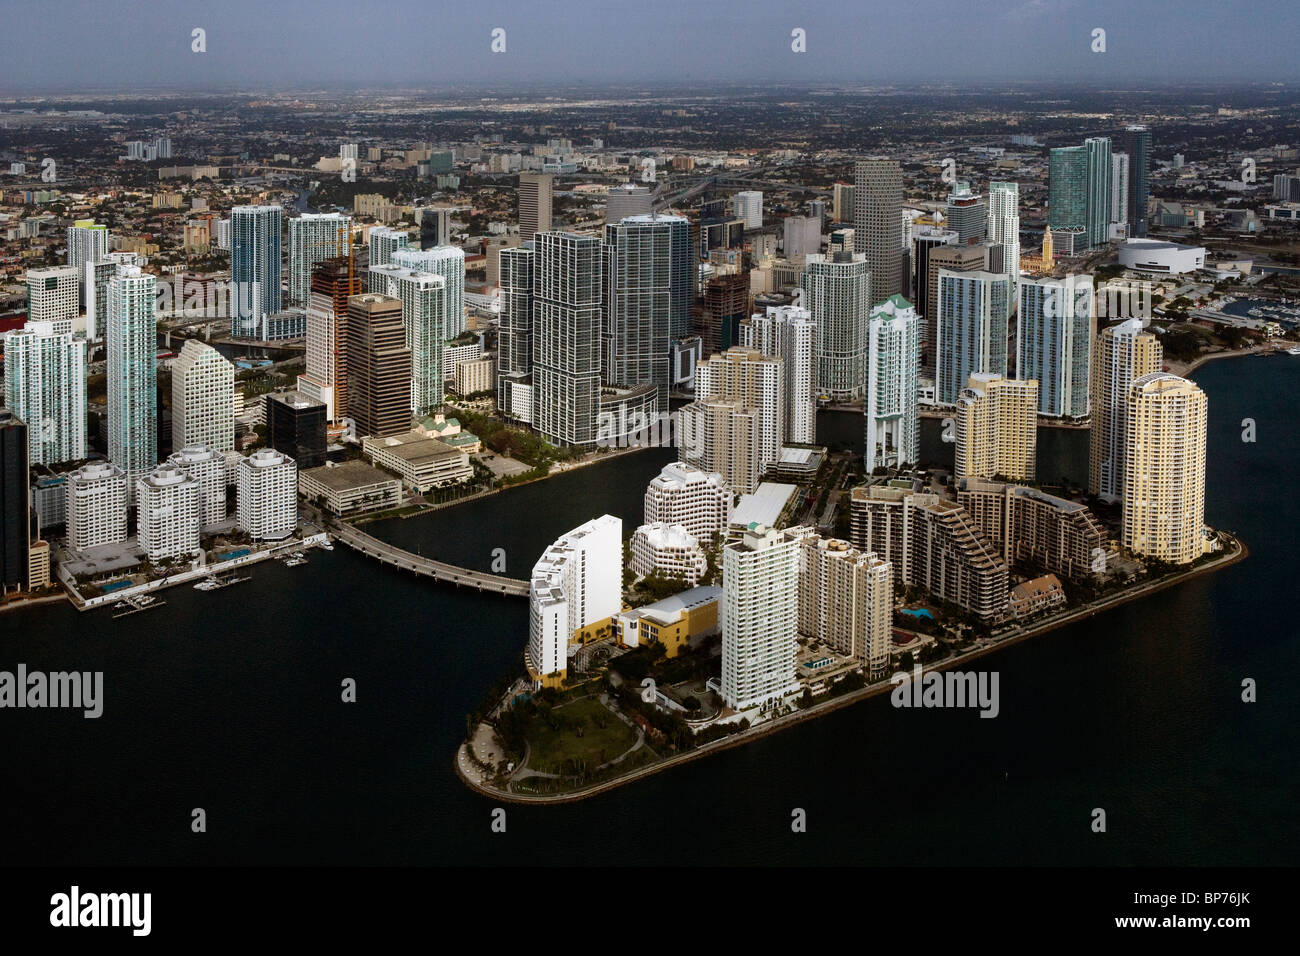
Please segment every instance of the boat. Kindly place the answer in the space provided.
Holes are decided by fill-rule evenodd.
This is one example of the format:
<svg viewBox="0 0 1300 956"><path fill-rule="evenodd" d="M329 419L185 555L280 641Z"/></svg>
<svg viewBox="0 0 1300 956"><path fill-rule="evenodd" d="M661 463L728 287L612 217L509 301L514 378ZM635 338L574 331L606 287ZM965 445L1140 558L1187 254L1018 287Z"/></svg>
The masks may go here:
<svg viewBox="0 0 1300 956"><path fill-rule="evenodd" d="M212 575L194 585L195 589L206 591L215 590L251 580L251 576L237 576L232 573L225 575Z"/></svg>
<svg viewBox="0 0 1300 956"><path fill-rule="evenodd" d="M334 547L332 543L327 539L322 541L318 544L320 548L327 551L333 551Z"/></svg>
<svg viewBox="0 0 1300 956"><path fill-rule="evenodd" d="M1287 350L1287 355L1300 356L1300 346L1295 346Z"/></svg>
<svg viewBox="0 0 1300 956"><path fill-rule="evenodd" d="M123 617L165 605L167 601L146 594L124 599L114 605L114 618Z"/></svg>
<svg viewBox="0 0 1300 956"><path fill-rule="evenodd" d="M286 567L295 567L309 562L303 551L295 551L283 560Z"/></svg>

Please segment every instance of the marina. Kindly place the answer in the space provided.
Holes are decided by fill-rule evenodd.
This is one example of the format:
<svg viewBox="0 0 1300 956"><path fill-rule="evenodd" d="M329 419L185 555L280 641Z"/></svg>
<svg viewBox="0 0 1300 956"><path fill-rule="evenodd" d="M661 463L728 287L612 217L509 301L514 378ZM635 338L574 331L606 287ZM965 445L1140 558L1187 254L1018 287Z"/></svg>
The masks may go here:
<svg viewBox="0 0 1300 956"><path fill-rule="evenodd" d="M251 576L237 576L233 574L226 575L212 575L195 584L194 589L202 591L209 591L218 590L236 584L251 581Z"/></svg>
<svg viewBox="0 0 1300 956"><path fill-rule="evenodd" d="M113 618L119 618L163 606L167 603L165 600L157 598L151 595L144 594L125 598L113 605Z"/></svg>

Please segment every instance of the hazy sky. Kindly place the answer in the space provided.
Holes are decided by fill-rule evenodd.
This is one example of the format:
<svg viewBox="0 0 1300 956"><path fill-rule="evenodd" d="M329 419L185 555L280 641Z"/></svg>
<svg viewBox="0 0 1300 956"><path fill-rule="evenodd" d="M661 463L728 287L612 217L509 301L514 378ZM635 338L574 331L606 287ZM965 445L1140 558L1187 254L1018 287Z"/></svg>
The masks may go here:
<svg viewBox="0 0 1300 956"><path fill-rule="evenodd" d="M235 89L522 84L710 82L871 83L1042 81L1094 84L1192 80L1293 81L1300 79L1300 0L895 0L616 0L436 0L372 2L345 0L8 0L0 9L8 41L0 73L0 93L154 88ZM791 30L806 30L807 53L791 52ZM205 29L207 52L191 52L191 30ZM506 53L491 53L491 31L506 30ZM1092 53L1092 30L1105 28L1106 53Z"/></svg>

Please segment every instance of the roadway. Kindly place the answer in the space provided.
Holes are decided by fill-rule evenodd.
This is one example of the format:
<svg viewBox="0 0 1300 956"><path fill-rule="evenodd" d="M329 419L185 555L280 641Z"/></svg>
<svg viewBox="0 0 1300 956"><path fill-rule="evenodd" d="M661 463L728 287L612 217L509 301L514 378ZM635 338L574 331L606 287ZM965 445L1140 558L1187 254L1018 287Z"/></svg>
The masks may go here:
<svg viewBox="0 0 1300 956"><path fill-rule="evenodd" d="M356 550L385 564L440 581L510 596L528 597L529 583L523 580L479 572L412 554L370 535L347 523L331 521L328 526L329 530L341 542Z"/></svg>

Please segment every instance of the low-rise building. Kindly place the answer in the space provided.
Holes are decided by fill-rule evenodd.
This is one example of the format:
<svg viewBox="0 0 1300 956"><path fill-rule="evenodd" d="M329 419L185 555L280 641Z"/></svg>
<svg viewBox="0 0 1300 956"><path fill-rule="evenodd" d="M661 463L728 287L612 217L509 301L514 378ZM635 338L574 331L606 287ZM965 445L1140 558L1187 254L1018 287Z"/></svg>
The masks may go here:
<svg viewBox="0 0 1300 956"><path fill-rule="evenodd" d="M401 500L401 482L384 472L358 461L350 461L339 464L330 463L299 472L299 494L308 501L337 515L344 516L397 507Z"/></svg>
<svg viewBox="0 0 1300 956"><path fill-rule="evenodd" d="M418 430L391 436L365 438L362 444L363 452L375 465L399 476L404 486L418 493L467 481L474 475L468 452L454 447L441 440L430 438Z"/></svg>
<svg viewBox="0 0 1300 956"><path fill-rule="evenodd" d="M1016 617L1023 617L1066 604L1066 597L1060 581L1054 574L1048 574L1016 585L1010 590L1008 608L1010 614Z"/></svg>
<svg viewBox="0 0 1300 956"><path fill-rule="evenodd" d="M630 542L631 558L630 566L634 573L644 576L654 574L669 577L680 577L691 587L707 572L707 558L697 538L688 532L684 526L655 522L637 527Z"/></svg>
<svg viewBox="0 0 1300 956"><path fill-rule="evenodd" d="M697 638L717 633L719 628L718 610L722 587L706 585L692 588L652 604L624 611L615 617L619 643L624 646L633 647L658 643L664 647L666 657L672 658Z"/></svg>

